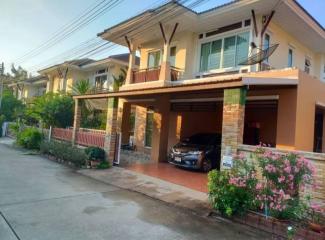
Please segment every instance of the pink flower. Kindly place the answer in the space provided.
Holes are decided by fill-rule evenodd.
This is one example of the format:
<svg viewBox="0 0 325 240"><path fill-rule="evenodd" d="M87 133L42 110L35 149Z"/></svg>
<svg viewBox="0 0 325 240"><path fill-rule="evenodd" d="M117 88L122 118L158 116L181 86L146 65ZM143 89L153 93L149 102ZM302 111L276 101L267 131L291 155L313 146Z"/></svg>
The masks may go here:
<svg viewBox="0 0 325 240"><path fill-rule="evenodd" d="M292 167L288 166L284 168L284 172L288 173L289 175L291 172L291 168Z"/></svg>
<svg viewBox="0 0 325 240"><path fill-rule="evenodd" d="M285 181L285 176L282 176L278 178L278 182L281 183Z"/></svg>
<svg viewBox="0 0 325 240"><path fill-rule="evenodd" d="M256 190L261 190L263 187L262 183L257 183L256 186Z"/></svg>

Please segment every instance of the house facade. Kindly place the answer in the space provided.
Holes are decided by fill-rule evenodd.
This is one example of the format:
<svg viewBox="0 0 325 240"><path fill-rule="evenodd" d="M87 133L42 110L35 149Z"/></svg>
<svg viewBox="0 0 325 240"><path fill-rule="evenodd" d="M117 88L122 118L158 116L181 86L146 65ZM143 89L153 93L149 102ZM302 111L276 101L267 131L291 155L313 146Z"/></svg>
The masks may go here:
<svg viewBox="0 0 325 240"><path fill-rule="evenodd" d="M99 34L104 39L129 48L130 53L125 84L117 92L105 92L74 97L77 103L74 128L76 132L79 126L78 103L84 99L108 99L108 105L106 149L110 157L115 157L117 134L122 134L122 143L129 143L131 134L138 151L149 153L152 161L161 162L166 161L169 148L179 141L199 132L216 132L222 134L222 155L236 153L240 145L255 145L262 143L280 149L299 150L313 152L325 152L324 118L325 98L325 29L316 21L295 1L257 0L244 0L231 2L201 13L197 13L175 2L171 2L156 9L152 9L110 28ZM135 59L137 54L141 55L139 69L135 68ZM130 124L131 115L136 115L134 123Z"/></svg>
<svg viewBox="0 0 325 240"><path fill-rule="evenodd" d="M35 77L31 77L19 82L12 82L7 84L9 88L11 88L16 98L20 100L27 101L34 98L35 97L42 96L46 91L47 81L48 81L47 77L41 76L37 76Z"/></svg>
<svg viewBox="0 0 325 240"><path fill-rule="evenodd" d="M45 76L47 76L48 80L46 90L46 92L57 92L64 91L62 92L72 93L72 86L81 80L89 80L90 84L98 91L108 90L111 91L113 90L113 86L114 76L117 77L122 73L122 69L127 69L128 63L129 54L120 54L118 55L113 55L107 58L99 60L85 59L81 59L69 61L40 70L39 73Z"/></svg>

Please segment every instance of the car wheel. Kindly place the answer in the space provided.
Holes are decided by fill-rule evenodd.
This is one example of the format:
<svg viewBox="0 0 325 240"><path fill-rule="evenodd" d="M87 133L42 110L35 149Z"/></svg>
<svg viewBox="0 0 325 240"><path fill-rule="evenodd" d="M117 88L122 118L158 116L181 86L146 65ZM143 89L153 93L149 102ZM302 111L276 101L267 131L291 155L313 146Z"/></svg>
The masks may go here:
<svg viewBox="0 0 325 240"><path fill-rule="evenodd" d="M203 172L209 172L212 168L212 163L210 159L206 159L202 162L202 166L201 168Z"/></svg>

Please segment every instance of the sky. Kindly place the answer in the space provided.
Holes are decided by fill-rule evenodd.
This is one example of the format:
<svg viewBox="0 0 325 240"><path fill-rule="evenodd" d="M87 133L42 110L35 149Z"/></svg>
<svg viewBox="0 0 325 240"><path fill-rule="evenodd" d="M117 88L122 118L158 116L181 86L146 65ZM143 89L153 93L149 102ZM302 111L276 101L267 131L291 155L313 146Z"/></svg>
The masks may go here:
<svg viewBox="0 0 325 240"><path fill-rule="evenodd" d="M4 0L0 0L0 7L1 11L0 22L0 62L5 62L6 71L10 71L10 64L29 51L37 47L46 41L57 32L91 6L101 0ZM37 67L51 63L50 59L76 46L85 41L94 37L105 29L122 21L162 1L152 0L124 0L120 4L65 40L54 46L45 50L39 55L20 64L35 75ZM297 0L301 5L325 27L325 16L324 12L325 6L325 0ZM128 51L125 48L119 47L94 56L94 59L103 58L113 54L124 53ZM196 10L204 10L230 1L228 0L211 0Z"/></svg>

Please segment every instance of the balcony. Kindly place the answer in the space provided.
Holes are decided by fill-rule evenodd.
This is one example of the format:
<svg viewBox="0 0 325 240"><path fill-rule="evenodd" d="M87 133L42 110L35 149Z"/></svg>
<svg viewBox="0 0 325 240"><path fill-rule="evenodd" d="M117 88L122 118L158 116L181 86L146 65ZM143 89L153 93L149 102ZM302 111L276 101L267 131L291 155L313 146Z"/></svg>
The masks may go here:
<svg viewBox="0 0 325 240"><path fill-rule="evenodd" d="M159 79L160 71L160 67L156 67L158 68L150 68L133 71L132 82L133 84L137 83L141 83L154 81L158 81ZM177 81L180 77L181 73L181 69L175 67L171 67L171 81Z"/></svg>
<svg viewBox="0 0 325 240"><path fill-rule="evenodd" d="M141 83L155 81L159 80L160 68L161 67L156 67L158 68L152 68L142 69L134 71L133 70L132 83Z"/></svg>

